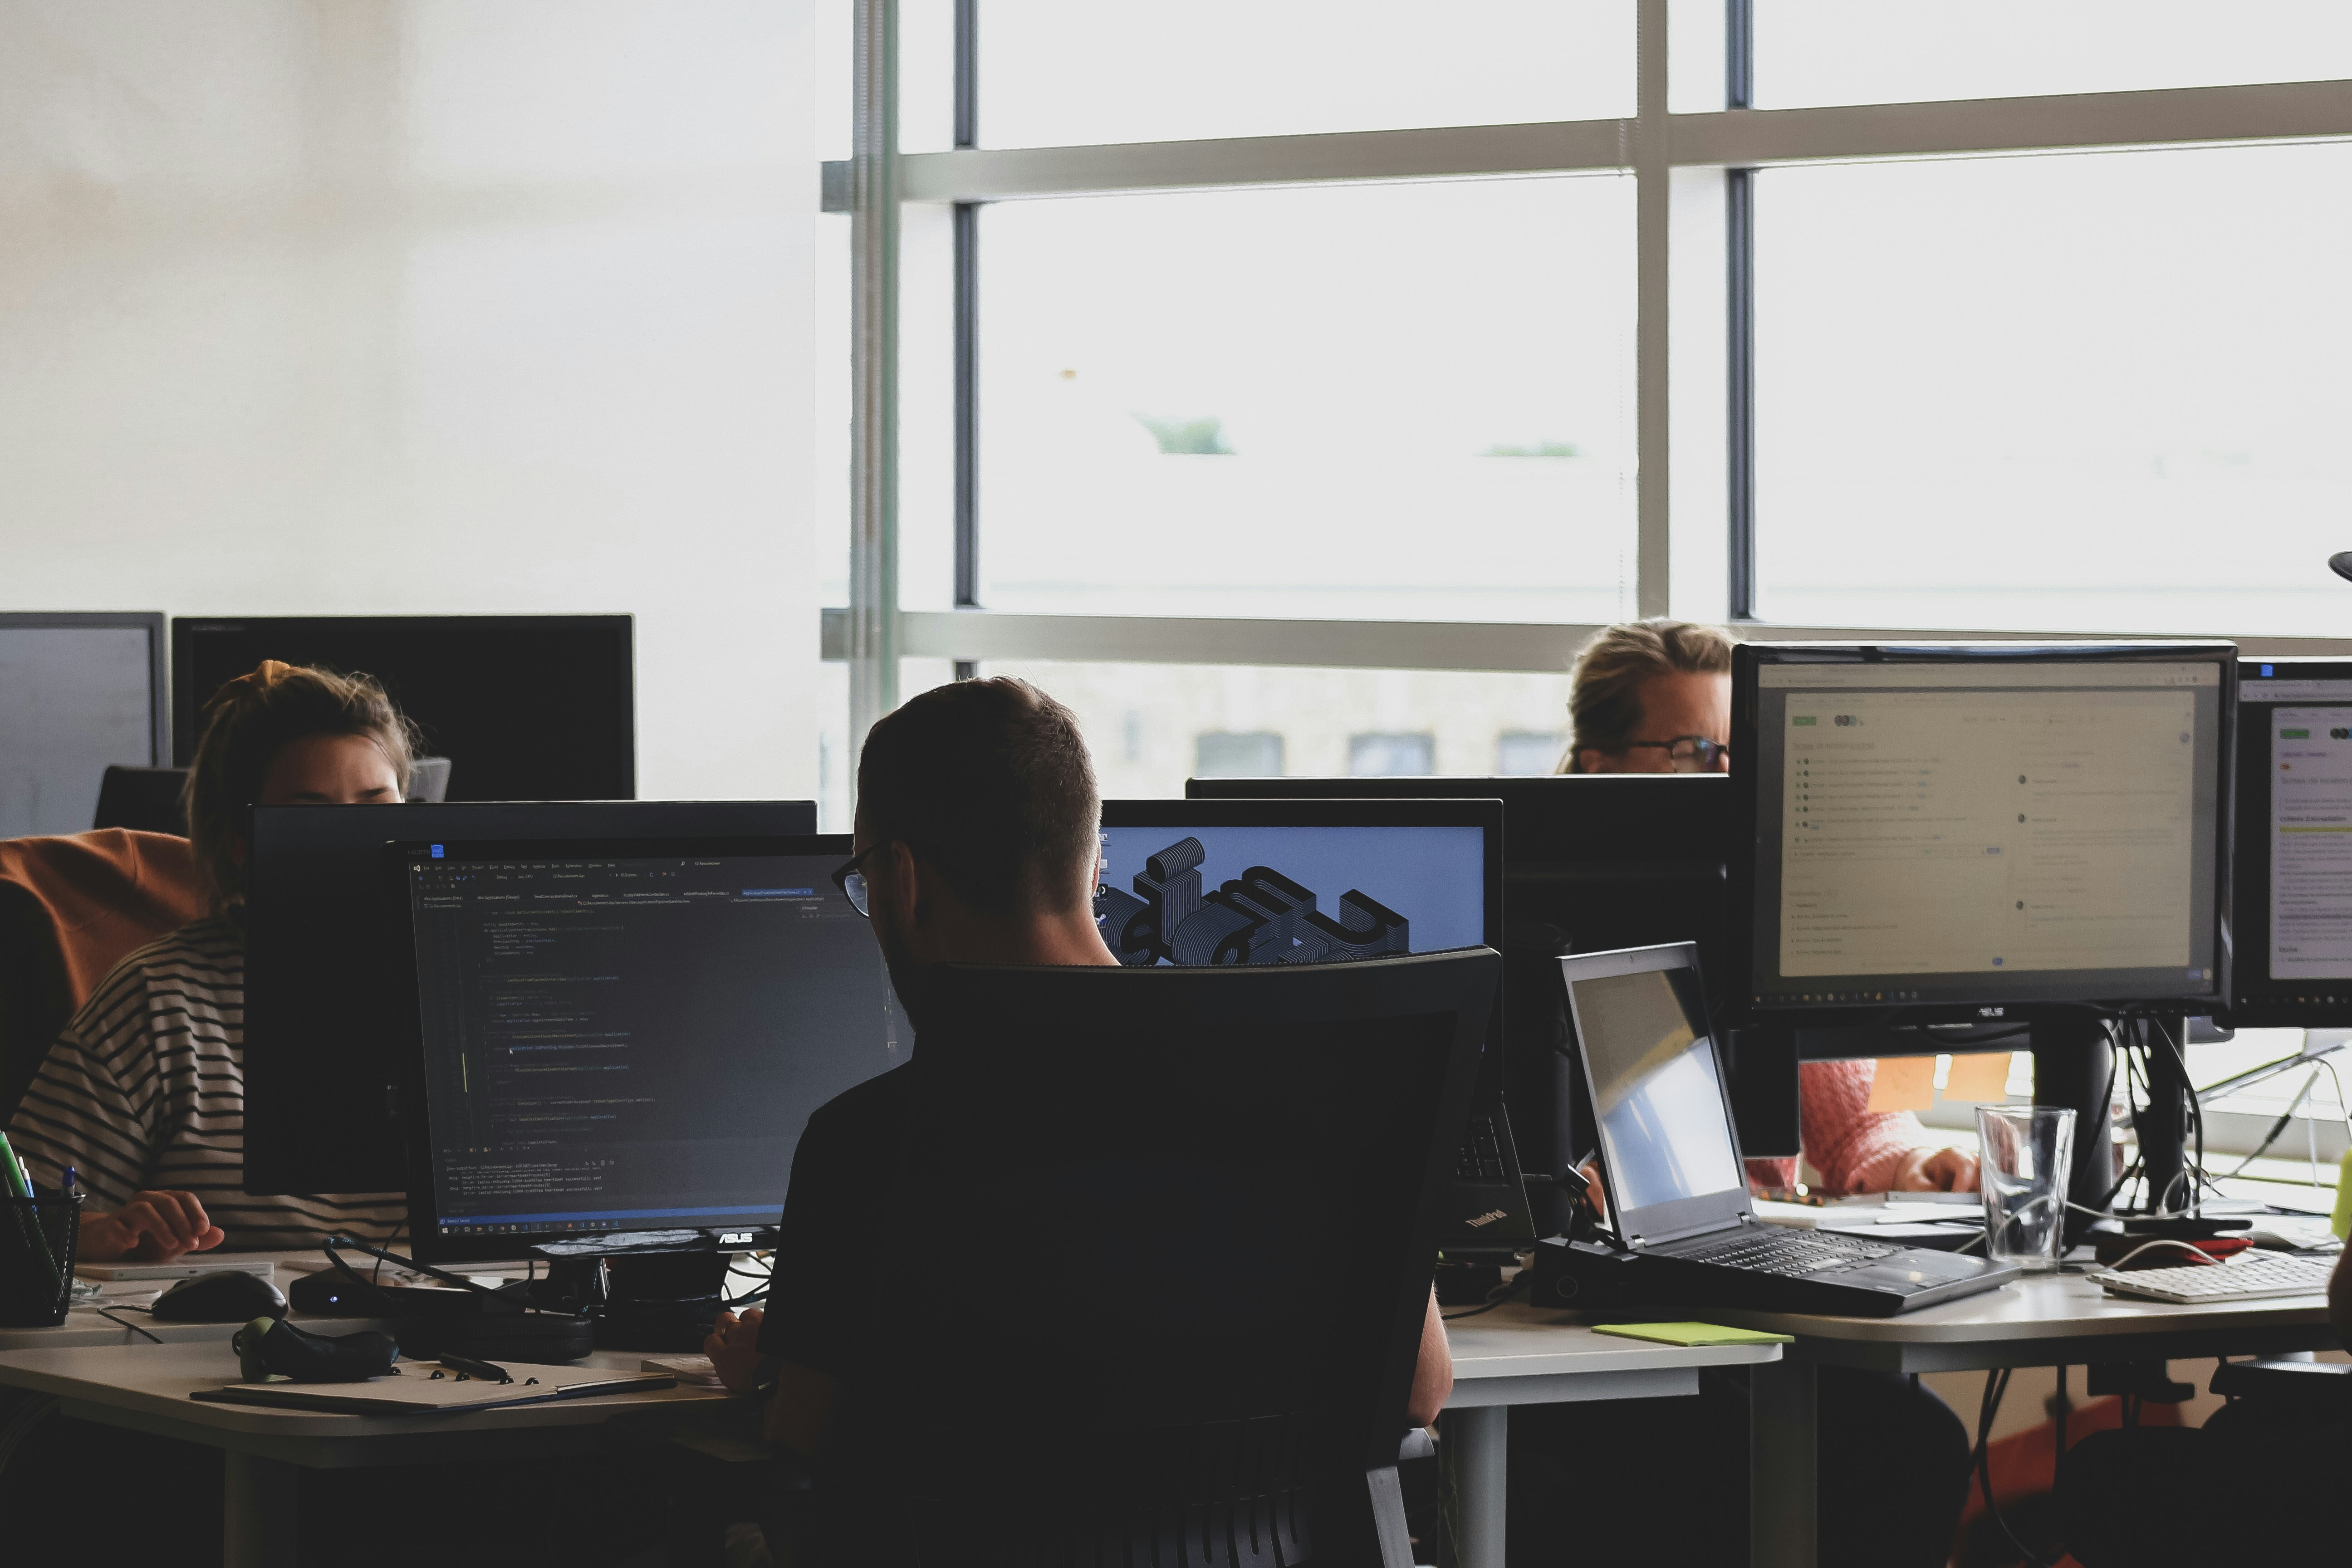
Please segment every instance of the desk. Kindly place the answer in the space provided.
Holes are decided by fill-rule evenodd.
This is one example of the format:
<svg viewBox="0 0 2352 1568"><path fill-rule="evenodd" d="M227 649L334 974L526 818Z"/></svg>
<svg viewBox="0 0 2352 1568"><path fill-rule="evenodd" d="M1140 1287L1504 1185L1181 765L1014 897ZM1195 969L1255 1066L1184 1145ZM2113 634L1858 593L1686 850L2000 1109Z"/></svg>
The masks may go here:
<svg viewBox="0 0 2352 1568"><path fill-rule="evenodd" d="M2285 1353L2336 1347L2323 1294L2242 1302L2183 1305L2112 1297L2084 1275L2044 1275L2025 1279L1989 1292L1888 1318L1836 1317L1714 1309L1705 1314L1709 1320L1797 1335L1787 1356L1751 1373L1752 1568L1812 1568L1818 1514L1816 1366L1826 1364L1902 1373L1967 1371L2103 1362Z"/></svg>
<svg viewBox="0 0 2352 1568"><path fill-rule="evenodd" d="M1696 1394L1700 1368L1730 1365L1765 1366L1780 1361L1780 1344L1678 1347L1597 1333L1571 1314L1514 1303L1447 1324L1456 1381L1443 1420L1450 1462L1455 1467L1462 1568L1502 1568L1505 1556L1508 1456L1508 1407L1513 1405Z"/></svg>
<svg viewBox="0 0 2352 1568"><path fill-rule="evenodd" d="M715 1390L688 1387L446 1415L368 1416L199 1403L189 1394L237 1379L237 1361L227 1342L235 1325L209 1324L205 1342L21 1350L0 1352L0 1384L58 1398L63 1415L219 1448L225 1455L225 1568L293 1568L297 1470L529 1458L596 1451L598 1426L616 1409L665 1400L707 1400L725 1396ZM635 1371L643 1352L593 1352L583 1363Z"/></svg>

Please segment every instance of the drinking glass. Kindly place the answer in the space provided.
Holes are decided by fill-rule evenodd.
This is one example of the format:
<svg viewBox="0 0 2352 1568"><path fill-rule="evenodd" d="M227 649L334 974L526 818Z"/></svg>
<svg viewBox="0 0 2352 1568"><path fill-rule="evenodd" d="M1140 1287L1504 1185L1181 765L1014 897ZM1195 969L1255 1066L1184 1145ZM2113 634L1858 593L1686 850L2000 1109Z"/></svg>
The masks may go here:
<svg viewBox="0 0 2352 1568"><path fill-rule="evenodd" d="M2045 1106L1979 1106L1976 1115L1980 1142L1980 1187L1986 1219L1988 1257L2034 1271L2053 1271L2059 1265L2075 1125L2074 1109Z"/></svg>

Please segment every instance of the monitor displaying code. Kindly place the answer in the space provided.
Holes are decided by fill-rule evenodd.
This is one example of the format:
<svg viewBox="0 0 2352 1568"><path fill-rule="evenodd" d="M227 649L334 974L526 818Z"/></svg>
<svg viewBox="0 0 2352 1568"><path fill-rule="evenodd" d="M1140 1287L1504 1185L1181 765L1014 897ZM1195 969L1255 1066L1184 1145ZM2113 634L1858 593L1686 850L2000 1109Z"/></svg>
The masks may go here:
<svg viewBox="0 0 2352 1568"><path fill-rule="evenodd" d="M1977 995L2056 1001L2200 994L2216 985L2216 843L2221 806L2221 668L2212 662L1957 660L1948 663L1764 664L1758 672L1757 782L1759 848L1754 963L1759 1004L1909 1004Z"/></svg>
<svg viewBox="0 0 2352 1568"><path fill-rule="evenodd" d="M414 859L407 868L425 1053L432 1180L440 1232L453 1236L747 1226L774 1223L781 1212L794 1150L810 1113L845 1089L908 1059L909 1045L872 931L829 881L833 858L794 855L628 858Z"/></svg>

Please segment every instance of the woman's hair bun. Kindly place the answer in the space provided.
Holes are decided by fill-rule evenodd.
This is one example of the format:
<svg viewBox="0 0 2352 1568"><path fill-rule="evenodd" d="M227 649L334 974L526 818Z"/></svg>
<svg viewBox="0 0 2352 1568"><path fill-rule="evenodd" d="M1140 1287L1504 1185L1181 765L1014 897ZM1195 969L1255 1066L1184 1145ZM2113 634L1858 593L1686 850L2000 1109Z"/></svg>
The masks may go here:
<svg viewBox="0 0 2352 1568"><path fill-rule="evenodd" d="M264 659L253 670L225 682L203 706L201 712L207 717L217 710L250 698L265 694L292 672L295 667L278 659Z"/></svg>

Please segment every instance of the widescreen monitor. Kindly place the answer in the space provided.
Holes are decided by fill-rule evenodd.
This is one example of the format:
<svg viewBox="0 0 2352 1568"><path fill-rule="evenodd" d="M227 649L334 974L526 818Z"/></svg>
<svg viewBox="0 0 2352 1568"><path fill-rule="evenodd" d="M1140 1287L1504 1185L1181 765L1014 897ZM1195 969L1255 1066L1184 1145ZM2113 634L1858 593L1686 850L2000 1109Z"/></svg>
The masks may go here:
<svg viewBox="0 0 2352 1568"><path fill-rule="evenodd" d="M149 767L162 764L167 742L163 616L159 613L0 613L0 838L89 831L95 823L102 779L109 766Z"/></svg>
<svg viewBox="0 0 2352 1568"><path fill-rule="evenodd" d="M527 1245L626 1232L701 1230L725 1235L773 1225L782 1212L793 1154L810 1114L843 1092L908 1059L912 1044L871 927L829 879L850 855L849 835L687 840L410 842L388 848L389 892L413 939L412 1008L424 1111L411 1125L410 1222L418 1256L428 1260L511 1257Z"/></svg>
<svg viewBox="0 0 2352 1568"><path fill-rule="evenodd" d="M172 622L173 763L188 764L201 733L203 706L227 681L270 659L374 675L425 736L424 754L451 759L446 798L452 801L625 800L635 796L632 616L601 616L269 617L177 617Z"/></svg>
<svg viewBox="0 0 2352 1568"><path fill-rule="evenodd" d="M2234 949L2228 1021L2244 1026L2352 1026L2352 660L2246 658L2240 661L2233 920Z"/></svg>
<svg viewBox="0 0 2352 1568"><path fill-rule="evenodd" d="M394 840L641 839L804 835L815 830L815 806L808 801L711 802L492 803L259 806L253 813L247 878L245 1040L247 1190L257 1193L367 1193L402 1190L408 1175L401 1089L409 1052L394 982L408 939L404 925L386 919L381 887L383 847Z"/></svg>
<svg viewBox="0 0 2352 1568"><path fill-rule="evenodd" d="M1748 853L1734 863L1748 931L1733 991L1752 1020L1779 1023L2011 1019L2073 1016L2082 1005L2148 1013L2210 1013L2227 995L2235 649L2226 643L2119 645L1741 645L1734 657L1733 776Z"/></svg>

